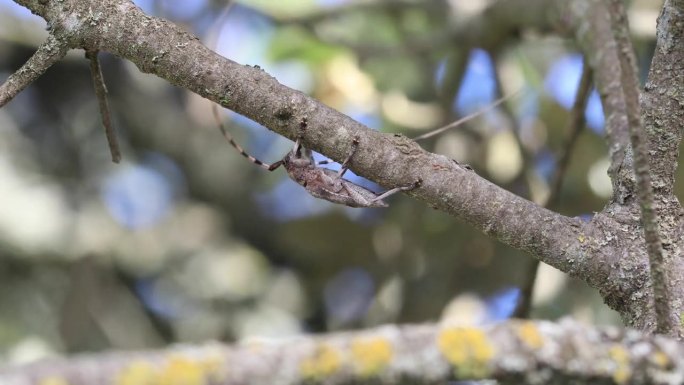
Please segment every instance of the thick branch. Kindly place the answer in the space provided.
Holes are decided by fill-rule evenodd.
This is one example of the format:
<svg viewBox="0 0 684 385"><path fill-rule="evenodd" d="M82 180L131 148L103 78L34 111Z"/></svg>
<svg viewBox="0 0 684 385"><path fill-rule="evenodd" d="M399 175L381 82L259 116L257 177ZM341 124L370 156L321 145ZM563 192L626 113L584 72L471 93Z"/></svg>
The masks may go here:
<svg viewBox="0 0 684 385"><path fill-rule="evenodd" d="M674 334L676 330L675 316L670 308L671 294L668 289L668 275L659 232L649 168L649 148L642 128L641 113L639 103L639 86L636 69L636 60L629 36L626 14L622 0L610 0L612 23L618 47L617 51L620 65L623 92L627 108L626 111L634 160L633 162L637 185L637 194L641 209L641 216L649 259L650 273L654 294L657 325L656 331L663 334Z"/></svg>
<svg viewBox="0 0 684 385"><path fill-rule="evenodd" d="M658 19L657 42L641 102L644 126L649 143L651 167L651 175L654 189L660 198L655 206L659 213L669 213L660 221L660 230L663 235L663 245L669 277L669 290L673 293L675 322L679 327L679 337L684 339L684 269L684 259L677 241L681 239L684 226L681 206L673 194L674 180L680 143L684 126L684 62L684 0L667 0Z"/></svg>
<svg viewBox="0 0 684 385"><path fill-rule="evenodd" d="M127 0L61 2L62 14L96 15L80 24L83 30L77 32L64 20L48 20L71 33L77 33L86 49L108 51L134 62L142 71L156 74L174 84L192 91L246 116L287 137L294 138L303 119L308 119L308 128L304 134L303 144L340 162L348 152L353 138L359 135L361 144L351 163L352 170L387 187L405 186L419 179L423 179L423 186L409 193L436 208L462 218L483 231L514 247L525 250L564 271L571 271L582 266L579 260L569 261L567 256L579 247L577 237L581 222L546 210L479 177L472 171L443 156L428 153L404 136L378 133L305 95L282 85L261 69L241 65L221 57L201 44L195 37L166 21L149 17Z"/></svg>
<svg viewBox="0 0 684 385"><path fill-rule="evenodd" d="M673 194L674 178L684 126L684 44L684 0L667 0L658 19L657 43L641 102L644 126L649 143L651 167L651 174L654 189L659 199L656 208L661 216L660 229L663 236L663 247L666 253L670 281L669 288L673 294L674 314L679 316L679 336L684 340L684 272L684 258L679 244L684 226L682 209L677 199Z"/></svg>
<svg viewBox="0 0 684 385"><path fill-rule="evenodd" d="M31 58L16 72L8 77L8 78L0 87L0 107L2 107L16 96L20 92L33 82L50 67L65 56L69 48L67 43L56 38L51 34L45 42L39 46L37 50Z"/></svg>
<svg viewBox="0 0 684 385"><path fill-rule="evenodd" d="M684 126L684 73L684 8L683 1L667 0L664 6L658 21L657 43L641 102L645 130L648 136L649 142L653 187L657 193L667 196L671 196L674 185L674 176L677 165L678 152Z"/></svg>
<svg viewBox="0 0 684 385"><path fill-rule="evenodd" d="M615 329L595 329L567 320L560 323L514 321L484 328L423 326L387 326L360 332L332 334L319 337L298 337L280 341L262 340L231 346L215 344L202 347L180 347L167 351L116 353L84 356L66 361L54 360L16 367L0 368L0 381L3 385L62 383L73 385L93 385L117 383L175 383L185 378L183 383L242 384L387 384L415 383L430 384L445 383L449 380L496 379L505 384L537 383L574 384L586 381L605 384L647 384L680 383L684 378L684 346L673 340L645 335L634 331L619 331Z"/></svg>

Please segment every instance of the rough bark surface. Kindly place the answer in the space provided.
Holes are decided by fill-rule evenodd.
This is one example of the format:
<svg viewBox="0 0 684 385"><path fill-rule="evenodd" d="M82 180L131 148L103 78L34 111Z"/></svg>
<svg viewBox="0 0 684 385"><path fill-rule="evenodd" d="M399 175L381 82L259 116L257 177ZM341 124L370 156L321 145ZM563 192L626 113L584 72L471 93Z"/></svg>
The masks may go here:
<svg viewBox="0 0 684 385"><path fill-rule="evenodd" d="M76 385L141 384L265 384L399 384L443 384L450 380L495 379L504 384L539 383L567 384L588 383L615 384L681 384L684 379L684 345L666 338L646 335L633 330L597 329L566 320L557 324L548 322L513 321L484 328L440 326L436 325L386 326L361 332L332 334L319 337L297 337L281 340L256 340L233 346L214 344L198 347L182 346L162 351L115 353L77 357L66 361L59 360L45 361L21 367L0 369L0 382L5 385L63 384Z"/></svg>

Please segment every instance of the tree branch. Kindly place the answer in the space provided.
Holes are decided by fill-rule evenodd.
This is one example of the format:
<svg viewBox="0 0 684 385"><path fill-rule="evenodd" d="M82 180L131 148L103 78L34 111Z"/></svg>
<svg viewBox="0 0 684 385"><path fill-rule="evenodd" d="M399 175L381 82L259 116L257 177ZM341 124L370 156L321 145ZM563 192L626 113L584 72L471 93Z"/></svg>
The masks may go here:
<svg viewBox="0 0 684 385"><path fill-rule="evenodd" d="M414 142L400 135L381 134L297 91L282 85L258 67L244 66L219 56L200 43L198 39L169 22L147 16L128 0L90 1L72 1L60 2L61 12L45 12L48 18L66 14L96 15L81 23L80 40L86 49L108 51L133 62L144 72L153 73L180 87L185 88L254 120L274 131L291 139L298 135L301 120L307 118L308 128L304 133L303 144L338 161L345 157L355 136L359 136L361 144L350 164L352 170L388 188L407 185L419 179L423 180L422 187L407 193L426 202L435 208L464 219L477 228L509 245L527 251L564 271L576 270L578 261L569 262L567 256L580 247L577 238L581 222L544 209L481 178L472 171L443 156L426 152ZM50 23L68 26L68 20L50 19Z"/></svg>
<svg viewBox="0 0 684 385"><path fill-rule="evenodd" d="M565 146L561 148L559 159L551 183L550 191L545 206L551 208L557 205L560 200L560 194L563 181L569 164L570 156L573 152L575 144L585 124L584 116L592 83L592 71L585 59L583 63L582 73L575 98L574 104L570 113L570 119L565 130L568 134ZM530 264L527 269L527 280L521 291L519 300L512 317L525 319L529 318L532 308L532 299L536 282L537 275L539 264L539 260L531 260Z"/></svg>
<svg viewBox="0 0 684 385"><path fill-rule="evenodd" d="M626 106L622 90L620 71L620 62L618 57L617 46L611 29L610 16L610 11L603 0L572 0L559 5L562 14L571 15L565 20L593 70L594 74L594 82L600 94L606 120L605 124L611 160L609 171L613 187L613 201L621 204L634 194L635 189L634 178L632 171L631 158L625 156L629 143L629 132L626 114Z"/></svg>
<svg viewBox="0 0 684 385"><path fill-rule="evenodd" d="M674 316L678 318L679 337L684 339L684 276L684 261L680 245L684 223L684 213L680 204L673 192L675 174L684 124L684 64L684 0L666 0L658 20L657 33L657 42L641 101L643 124L648 140L649 149L650 173L656 200L655 208L660 216L659 226L669 274L668 290L672 293Z"/></svg>
<svg viewBox="0 0 684 385"><path fill-rule="evenodd" d="M64 41L57 39L54 35L50 34L45 42L39 46L37 50L27 62L16 72L9 76L7 80L0 86L0 107L4 106L20 92L33 82L50 67L65 56L69 48L68 44Z"/></svg>
<svg viewBox="0 0 684 385"><path fill-rule="evenodd" d="M575 144L585 124L585 119L584 115L592 86L592 81L593 73L586 59L583 62L583 69L574 104L570 113L570 119L565 130L568 134L568 138L559 158L557 169L552 178L550 192L547 200L546 207L552 207L557 206L560 200L561 191L564 178Z"/></svg>
<svg viewBox="0 0 684 385"><path fill-rule="evenodd" d="M679 318L679 337L684 339L684 273L684 260L681 249L678 245L684 226L684 214L677 197L673 194L675 173L684 124L684 111L682 107L684 103L684 0L666 0L658 20L657 42L648 77L642 96L641 103L643 123L649 144L649 157L654 191L657 199L656 208L661 217L660 228L669 276L669 290L672 294L675 316Z"/></svg>
<svg viewBox="0 0 684 385"><path fill-rule="evenodd" d="M670 306L671 296L668 285L667 265L665 261L658 226L658 218L656 213L649 167L649 150L645 135L642 128L641 113L639 102L639 86L636 67L636 60L629 36L627 18L622 0L610 0L612 24L617 43L617 49L620 66L623 92L627 108L626 110L633 156L633 164L637 185L637 194L641 209L641 217L649 259L651 282L654 292L655 308L657 323L656 331L662 334L674 334L676 330L675 316Z"/></svg>
<svg viewBox="0 0 684 385"><path fill-rule="evenodd" d="M193 36L167 21L147 16L129 0L63 0L58 2L41 2L31 10L45 18L56 36L64 36L84 49L108 51L133 62L143 71L154 74L250 118L278 133L292 139L298 136L300 124L305 118L309 124L301 143L340 162L348 154L354 137L359 136L360 146L349 166L352 170L388 188L407 185L419 179L423 180L422 187L406 193L426 202L433 207L467 221L475 227L511 246L526 251L560 270L581 278L600 290L608 305L620 311L627 324L649 329L654 315L642 304L651 301L651 291L642 291L649 278L642 238L637 236L631 212L618 205L598 214L588 223L546 210L483 179L470 170L443 156L429 153L404 136L379 133L297 91L286 87L257 67L244 66L221 57L204 46ZM616 98L611 92L615 76L601 67L601 90L606 108L614 115L624 110L624 99ZM576 9L578 4L597 4L595 0L577 0L570 2L556 0L559 12L571 3L574 13L569 17L563 13L559 20L586 17ZM593 46L593 54L602 50L586 34L587 25L574 21L587 50ZM606 55L596 55L594 67L616 64L602 56L616 57L613 47ZM622 126L608 120L618 128L608 132L617 141ZM673 290L676 298L683 291L682 286ZM680 311L683 304L674 302L675 310ZM549 12L548 7L529 13ZM602 25L596 21L591 25L599 29ZM502 4L520 4L517 0ZM78 15L78 23L74 23L73 15ZM604 9L600 15L609 19ZM624 188L625 194L634 190ZM630 168L624 175L632 175Z"/></svg>
<svg viewBox="0 0 684 385"><path fill-rule="evenodd" d="M386 326L359 332L347 332L315 337L298 337L282 340L259 340L232 346L215 344L200 347L184 346L162 351L94 354L68 360L50 360L22 366L0 368L0 382L5 385L61 384L82 385L145 383L166 384L185 379L183 383L242 384L387 384L417 383L438 384L453 380L495 379L504 384L537 383L572 384L590 380L594 383L619 384L676 384L684 380L684 346L673 340L609 328L596 329L567 320L557 324L546 322L512 321L483 328L428 325L404 326Z"/></svg>
<svg viewBox="0 0 684 385"><path fill-rule="evenodd" d="M681 142L684 118L684 85L684 2L680 0L667 0L658 19L657 43L641 102L644 126L649 142L651 169L654 191L658 194L672 199L679 146Z"/></svg>

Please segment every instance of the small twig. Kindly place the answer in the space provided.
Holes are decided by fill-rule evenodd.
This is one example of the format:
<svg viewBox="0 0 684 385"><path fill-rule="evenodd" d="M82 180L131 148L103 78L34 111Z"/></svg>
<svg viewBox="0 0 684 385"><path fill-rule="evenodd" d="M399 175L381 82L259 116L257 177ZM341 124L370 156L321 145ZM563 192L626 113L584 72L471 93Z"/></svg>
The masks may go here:
<svg viewBox="0 0 684 385"><path fill-rule="evenodd" d="M637 187L637 195L641 209L641 217L649 260L651 281L653 286L656 317L656 332L662 334L671 334L676 333L677 328L673 320L670 304L671 296L667 284L667 269L658 227L658 215L655 210L655 205L650 175L648 143L643 129L639 99L640 92L635 54L629 37L628 22L622 0L610 0L612 28L618 48L617 49L621 73L621 85L626 107L626 111L634 160L633 164Z"/></svg>
<svg viewBox="0 0 684 385"><path fill-rule="evenodd" d="M557 205L560 199L560 195L562 184L569 162L573 149L585 123L584 114L587 104L591 88L592 81L592 72L588 62L585 59L583 63L583 69L575 99L566 131L568 133L567 143L563 146L559 160L552 179L550 192L546 202L545 207L553 207ZM532 298L537 276L540 261L536 259L532 259L526 274L528 279L521 291L520 298L513 314L514 318L529 318L532 307Z"/></svg>
<svg viewBox="0 0 684 385"><path fill-rule="evenodd" d="M98 58L98 51L86 51L86 57L90 63L91 76L92 76L95 92L98 100L99 108L107 140L109 145L112 161L115 163L119 163L121 159L121 155L117 137L113 127L111 123L110 112L107 99L107 91L102 74Z"/></svg>
<svg viewBox="0 0 684 385"><path fill-rule="evenodd" d="M49 35L46 41L39 46L37 50L20 69L8 77L8 78L0 87L0 107L2 107L16 96L20 92L33 82L40 76L50 67L65 56L69 48L69 44L58 39L53 35Z"/></svg>
<svg viewBox="0 0 684 385"><path fill-rule="evenodd" d="M505 101L520 94L521 91L517 91L511 94L503 96L490 104L475 112L470 114L444 126L419 136L412 139L415 141L426 139L439 134L449 129L454 128L491 110L501 104Z"/></svg>
<svg viewBox="0 0 684 385"><path fill-rule="evenodd" d="M466 69L467 69L470 47L466 45L459 44L451 48L445 58L443 63L444 67L444 73L440 82L436 87L437 95L439 96L438 101L442 109L446 112L452 111L454 103L465 76Z"/></svg>
<svg viewBox="0 0 684 385"><path fill-rule="evenodd" d="M557 205L560 199L561 188L571 155L577 140L585 125L585 113L591 89L593 72L585 57L583 64L583 70L580 81L575 100L566 132L569 132L566 145L559 158L557 167L552 179L550 192L547 200L546 207L553 207Z"/></svg>

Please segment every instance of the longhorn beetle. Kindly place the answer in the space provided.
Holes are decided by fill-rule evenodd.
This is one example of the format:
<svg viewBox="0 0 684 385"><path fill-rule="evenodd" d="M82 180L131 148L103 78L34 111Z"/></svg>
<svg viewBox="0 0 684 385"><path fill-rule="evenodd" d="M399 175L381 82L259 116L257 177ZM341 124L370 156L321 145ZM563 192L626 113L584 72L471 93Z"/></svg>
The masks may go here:
<svg viewBox="0 0 684 385"><path fill-rule="evenodd" d="M265 163L247 153L241 146L237 144L225 128L218 114L218 109L214 104L213 113L223 135L236 150L251 162L269 171L273 171L281 166L285 168L290 178L302 186L314 197L327 200L331 202L352 207L388 207L387 203L383 199L401 191L411 190L419 186L423 180L419 180L408 186L394 188L379 195L363 187L342 178L348 168L348 164L360 144L358 136L353 139L351 152L342 164L341 169L337 172L316 166L331 163L327 160L316 163L313 158L311 150L304 148L301 144L301 132L295 142L293 149L280 160L271 164ZM307 126L307 119L303 118L300 124L300 130L305 130Z"/></svg>

